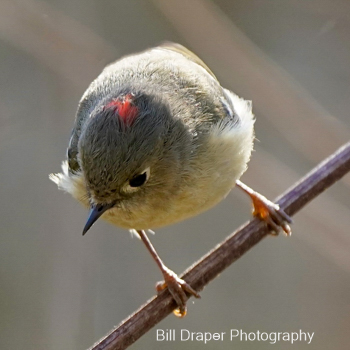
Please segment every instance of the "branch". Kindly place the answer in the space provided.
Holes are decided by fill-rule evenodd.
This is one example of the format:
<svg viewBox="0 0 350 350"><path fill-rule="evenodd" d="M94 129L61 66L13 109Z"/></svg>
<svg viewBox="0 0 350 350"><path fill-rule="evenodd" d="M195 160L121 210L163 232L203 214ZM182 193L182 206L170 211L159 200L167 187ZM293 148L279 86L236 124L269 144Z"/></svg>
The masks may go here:
<svg viewBox="0 0 350 350"><path fill-rule="evenodd" d="M182 276L195 290L199 291L214 278L268 234L268 229L264 222L257 219L253 219L233 233L228 238L191 267ZM320 164L286 192L275 200L288 215L292 216L308 203L350 171L350 141ZM177 307L168 291L164 290L163 292L149 301L137 311L126 319L116 328L88 350L118 350L125 349L172 312Z"/></svg>

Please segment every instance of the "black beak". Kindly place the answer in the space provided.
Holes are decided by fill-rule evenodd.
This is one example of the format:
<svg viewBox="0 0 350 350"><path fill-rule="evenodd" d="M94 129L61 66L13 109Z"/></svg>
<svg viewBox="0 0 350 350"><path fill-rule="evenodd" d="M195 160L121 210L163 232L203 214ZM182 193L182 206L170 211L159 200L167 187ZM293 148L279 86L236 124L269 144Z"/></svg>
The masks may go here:
<svg viewBox="0 0 350 350"><path fill-rule="evenodd" d="M90 210L88 218L84 228L83 231L82 235L85 235L86 233L97 220L104 212L113 207L115 203L112 203L108 204L101 204L93 205Z"/></svg>

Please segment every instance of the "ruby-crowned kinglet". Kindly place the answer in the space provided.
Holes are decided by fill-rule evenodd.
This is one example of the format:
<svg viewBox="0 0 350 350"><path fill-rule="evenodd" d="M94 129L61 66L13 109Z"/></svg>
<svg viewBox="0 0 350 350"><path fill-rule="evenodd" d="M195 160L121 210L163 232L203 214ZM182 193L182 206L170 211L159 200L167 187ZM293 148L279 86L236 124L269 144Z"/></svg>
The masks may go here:
<svg viewBox="0 0 350 350"><path fill-rule="evenodd" d="M178 44L166 44L141 53L125 57L106 67L96 80L92 82L80 101L67 153L68 160L63 163L63 173L53 174L49 177L62 189L68 192L85 206L91 208L83 235L100 216L111 223L138 233L162 271L165 281L158 289L168 287L178 306L178 315L183 316L186 312L186 292L198 297L198 293L163 264L147 237L145 230L165 226L196 215L212 207L223 199L237 183L245 191L252 197L255 208L255 214L268 222L276 232L279 226L288 234L290 219L275 205L243 184L238 180L246 169L253 148L254 130L254 120L250 102L242 99L228 90L223 88L208 67L190 51Z"/></svg>

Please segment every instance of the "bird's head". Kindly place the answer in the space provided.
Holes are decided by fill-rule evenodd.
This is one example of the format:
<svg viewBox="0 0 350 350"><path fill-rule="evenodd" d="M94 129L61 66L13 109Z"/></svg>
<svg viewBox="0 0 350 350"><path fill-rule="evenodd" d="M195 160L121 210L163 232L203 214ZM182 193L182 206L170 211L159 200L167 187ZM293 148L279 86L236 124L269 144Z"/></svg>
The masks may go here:
<svg viewBox="0 0 350 350"><path fill-rule="evenodd" d="M160 98L143 94L127 92L109 98L90 115L82 129L78 145L78 156L80 167L84 176L87 192L91 206L90 214L83 232L84 235L92 225L103 213L112 208L122 209L135 215L142 214L142 211L152 210L156 211L157 206L164 205L164 201L170 198L178 190L178 186L189 158L191 143L191 134L181 120L173 116L167 104Z"/></svg>

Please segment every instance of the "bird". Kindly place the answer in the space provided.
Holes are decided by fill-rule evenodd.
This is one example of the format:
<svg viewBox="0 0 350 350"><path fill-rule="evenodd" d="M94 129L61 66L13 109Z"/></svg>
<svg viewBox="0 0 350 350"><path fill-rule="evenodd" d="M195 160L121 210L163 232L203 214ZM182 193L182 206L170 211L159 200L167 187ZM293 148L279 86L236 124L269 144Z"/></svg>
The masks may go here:
<svg viewBox="0 0 350 350"><path fill-rule="evenodd" d="M135 233L143 242L161 271L164 281L157 284L157 292L168 288L176 303L175 315L182 317L186 315L187 309L186 303L188 296L200 297L199 293L164 264L147 236L147 231L172 224L197 215L211 208L224 199L235 185L249 195L253 203L253 215L265 221L274 234L282 230L289 236L291 219L280 207L238 180L246 170L254 144L254 126L255 118L252 111L252 103L223 88L214 74L200 58L180 44L168 42L142 52L126 56L105 67L101 74L91 83L79 102L67 152L67 158L62 164L62 172L50 174L50 179L90 210L83 232L83 236L100 217L115 225Z"/></svg>

